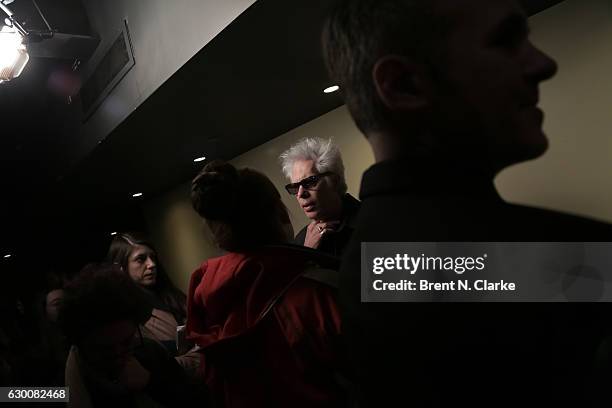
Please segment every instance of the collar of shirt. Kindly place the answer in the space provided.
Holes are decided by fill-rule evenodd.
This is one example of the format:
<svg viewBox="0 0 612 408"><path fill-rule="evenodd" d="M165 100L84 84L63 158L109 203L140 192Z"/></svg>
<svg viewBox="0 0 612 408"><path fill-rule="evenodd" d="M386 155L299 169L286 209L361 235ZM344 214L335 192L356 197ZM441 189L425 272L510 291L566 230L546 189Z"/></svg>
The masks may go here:
<svg viewBox="0 0 612 408"><path fill-rule="evenodd" d="M400 194L415 194L467 196L481 200L489 200L497 202L503 202L494 186L493 179L483 171L467 162L447 157L408 156L402 159L385 161L373 165L364 173L361 184L360 195L361 201L377 195Z"/></svg>

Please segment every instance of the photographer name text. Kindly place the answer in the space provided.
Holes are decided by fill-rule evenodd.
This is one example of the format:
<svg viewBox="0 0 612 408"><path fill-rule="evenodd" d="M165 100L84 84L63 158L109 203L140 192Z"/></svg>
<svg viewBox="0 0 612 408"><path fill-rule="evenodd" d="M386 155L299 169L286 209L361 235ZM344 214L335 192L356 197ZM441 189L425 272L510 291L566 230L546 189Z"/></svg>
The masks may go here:
<svg viewBox="0 0 612 408"><path fill-rule="evenodd" d="M373 281L373 289L376 291L413 291L430 292L441 291L441 292L450 291L516 291L516 286L515 282L508 282L503 280L495 281L491 281L484 279L479 279L472 281L465 279L453 281L439 282L420 279L415 281L405 279L395 282L388 282L378 279Z"/></svg>

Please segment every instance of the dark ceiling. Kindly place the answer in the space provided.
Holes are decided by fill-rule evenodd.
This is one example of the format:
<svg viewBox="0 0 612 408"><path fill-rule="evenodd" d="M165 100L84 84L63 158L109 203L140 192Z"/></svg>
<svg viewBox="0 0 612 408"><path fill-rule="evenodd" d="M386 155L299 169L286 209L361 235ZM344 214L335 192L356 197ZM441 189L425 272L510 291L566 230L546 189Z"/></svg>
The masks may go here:
<svg viewBox="0 0 612 408"><path fill-rule="evenodd" d="M36 0L36 3L40 9L44 17L53 29L63 33L67 33L88 35L92 32L82 4L80 0ZM13 12L18 21L28 30L43 30L47 29L45 23L32 0L16 0L7 5Z"/></svg>
<svg viewBox="0 0 612 408"><path fill-rule="evenodd" d="M338 94L323 94L321 90L330 85L322 63L319 40L322 23L331 0L258 0L172 76L104 140L93 152L78 163L58 163L53 157L62 157L62 150L71 148L64 143L67 134L75 131L81 118L75 103L69 104L67 96L71 85L70 60L33 58L19 79L0 86L0 111L4 120L0 140L0 181L2 190L0 252L10 252L23 259L33 244L39 253L58 260L69 256L81 260L101 253L111 229L146 228L139 206L141 202L130 197L133 192L143 192L146 200L192 178L201 165L192 162L196 156L230 159L327 112L343 104ZM54 25L72 25L68 30L89 34L89 24L78 17L80 0L39 0L39 4ZM527 3L533 14L562 0L534 0ZM76 14L53 12L51 4L62 4ZM27 0L17 0L10 6L16 10L19 3L24 7ZM51 78L61 78L59 88ZM74 252L76 247L82 252L80 257Z"/></svg>
<svg viewBox="0 0 612 408"><path fill-rule="evenodd" d="M192 161L197 156L230 159L294 128L342 104L339 95L321 93L329 84L319 52L319 35L328 0L294 1L268 0L256 2L171 77L101 144L68 178L65 184L70 189L99 200L99 187L104 185L105 199L111 202L121 201L136 191L142 191L148 197L191 178L198 167Z"/></svg>

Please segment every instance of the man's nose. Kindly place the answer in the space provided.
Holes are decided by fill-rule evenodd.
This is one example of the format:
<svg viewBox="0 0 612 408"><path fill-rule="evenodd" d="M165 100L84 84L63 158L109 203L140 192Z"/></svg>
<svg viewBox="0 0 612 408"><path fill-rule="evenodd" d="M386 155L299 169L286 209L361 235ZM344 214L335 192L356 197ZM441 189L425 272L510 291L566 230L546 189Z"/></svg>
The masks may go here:
<svg viewBox="0 0 612 408"><path fill-rule="evenodd" d="M532 80L537 83L547 80L555 76L558 70L558 66L555 60L531 43L530 46L527 70L526 75Z"/></svg>
<svg viewBox="0 0 612 408"><path fill-rule="evenodd" d="M304 188L304 187L300 185L297 193L297 197L300 198L307 198L308 196L308 190Z"/></svg>

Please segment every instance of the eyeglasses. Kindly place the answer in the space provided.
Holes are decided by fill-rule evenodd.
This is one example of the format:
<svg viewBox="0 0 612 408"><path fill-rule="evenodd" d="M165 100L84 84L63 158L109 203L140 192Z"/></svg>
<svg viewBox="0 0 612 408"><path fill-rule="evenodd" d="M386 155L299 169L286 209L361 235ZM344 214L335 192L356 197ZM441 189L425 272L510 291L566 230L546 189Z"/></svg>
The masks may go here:
<svg viewBox="0 0 612 408"><path fill-rule="evenodd" d="M332 172L325 172L323 173L317 174L306 178L298 182L294 183L286 184L285 188L288 193L295 196L298 192L300 186L307 190L311 190L315 188L321 179L326 176L333 174Z"/></svg>

